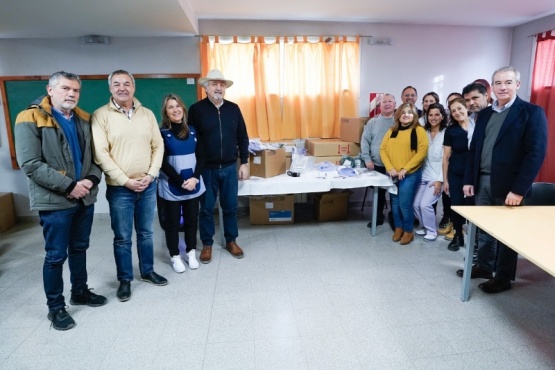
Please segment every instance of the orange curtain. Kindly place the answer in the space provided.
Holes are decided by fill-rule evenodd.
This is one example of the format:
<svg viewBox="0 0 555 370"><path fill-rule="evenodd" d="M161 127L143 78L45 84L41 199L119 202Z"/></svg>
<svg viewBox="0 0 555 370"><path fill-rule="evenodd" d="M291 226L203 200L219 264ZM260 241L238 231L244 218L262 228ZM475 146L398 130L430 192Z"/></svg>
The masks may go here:
<svg viewBox="0 0 555 370"><path fill-rule="evenodd" d="M358 106L360 69L359 60L359 38L349 40L345 37L325 38L321 37L310 43L307 37L275 38L252 37L248 41L235 37L224 42L223 38L203 36L201 43L201 72L203 76L212 68L219 68L226 77L234 81L234 85L226 92L226 98L239 104L245 119L250 137L265 140L276 140L315 137L331 138L339 136L339 124L341 116L358 116Z"/></svg>
<svg viewBox="0 0 555 370"><path fill-rule="evenodd" d="M555 86L555 31L550 31L545 33L537 35L536 53L533 71L531 99L532 103L539 105L544 108L547 116L548 124L548 146L546 158L536 181L551 182L555 183Z"/></svg>

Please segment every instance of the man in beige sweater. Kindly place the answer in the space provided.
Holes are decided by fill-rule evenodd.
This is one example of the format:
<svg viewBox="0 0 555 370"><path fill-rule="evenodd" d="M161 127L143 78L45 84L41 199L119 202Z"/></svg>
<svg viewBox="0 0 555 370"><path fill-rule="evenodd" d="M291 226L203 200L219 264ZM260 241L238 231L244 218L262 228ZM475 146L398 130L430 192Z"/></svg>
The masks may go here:
<svg viewBox="0 0 555 370"><path fill-rule="evenodd" d="M106 177L107 188L106 197L109 203L112 229L114 233L114 253L117 270L117 277L120 283L117 293L118 299L123 302L131 298L130 283L133 279L132 254L132 233L134 224L137 237L137 250L141 280L160 286L168 284L167 280L153 271L153 248L152 227L156 202L156 182L163 156L163 141L154 114L134 98L135 80L129 72L122 70L117 70L108 77L109 88L112 95L108 104L96 110L91 118L96 163L101 167Z"/></svg>

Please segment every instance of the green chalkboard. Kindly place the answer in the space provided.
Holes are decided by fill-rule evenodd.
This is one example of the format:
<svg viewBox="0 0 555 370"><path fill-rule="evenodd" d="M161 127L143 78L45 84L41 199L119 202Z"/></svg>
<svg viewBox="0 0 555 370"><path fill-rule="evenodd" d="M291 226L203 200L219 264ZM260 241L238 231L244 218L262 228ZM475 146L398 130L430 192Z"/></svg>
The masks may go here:
<svg viewBox="0 0 555 370"><path fill-rule="evenodd" d="M170 92L179 95L188 107L200 99L200 89L196 83L198 79L199 74L158 74L154 75L134 75L136 83L135 97L146 107L152 110L159 123L161 119L161 105L163 97ZM17 164L15 156L15 148L13 139L14 125L18 113L26 108L35 100L41 96L46 95L46 86L48 82L48 76L19 77L0 77L0 87L12 162L12 167L17 168ZM108 103L110 96L107 80L107 75L82 76L82 85L80 98L78 106L91 114L99 107Z"/></svg>

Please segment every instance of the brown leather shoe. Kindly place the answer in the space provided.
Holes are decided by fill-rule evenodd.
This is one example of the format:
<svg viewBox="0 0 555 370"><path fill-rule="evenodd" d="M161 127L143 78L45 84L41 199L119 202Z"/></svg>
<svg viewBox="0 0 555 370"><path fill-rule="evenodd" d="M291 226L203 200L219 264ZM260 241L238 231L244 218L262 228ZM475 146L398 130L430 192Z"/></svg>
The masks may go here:
<svg viewBox="0 0 555 370"><path fill-rule="evenodd" d="M438 230L438 234L441 235L446 235L450 233L453 229L453 224L454 223L450 222L443 227L441 227L443 225L440 225L440 228Z"/></svg>
<svg viewBox="0 0 555 370"><path fill-rule="evenodd" d="M204 245L201 253L199 258L201 262L201 263L206 264L210 263L212 256L212 246L210 246Z"/></svg>
<svg viewBox="0 0 555 370"><path fill-rule="evenodd" d="M402 237L400 241L400 245L407 245L411 243L414 238L414 232L403 232L403 233Z"/></svg>
<svg viewBox="0 0 555 370"><path fill-rule="evenodd" d="M456 232L453 228L449 233L447 233L444 237L445 240L452 241L454 239Z"/></svg>
<svg viewBox="0 0 555 370"><path fill-rule="evenodd" d="M228 242L230 243L226 243L225 249L234 257L240 259L244 257L244 255L242 249L235 243L237 242Z"/></svg>
<svg viewBox="0 0 555 370"><path fill-rule="evenodd" d="M395 228L395 230L392 239L395 242L399 242L401 240L403 233L403 229L401 228Z"/></svg>

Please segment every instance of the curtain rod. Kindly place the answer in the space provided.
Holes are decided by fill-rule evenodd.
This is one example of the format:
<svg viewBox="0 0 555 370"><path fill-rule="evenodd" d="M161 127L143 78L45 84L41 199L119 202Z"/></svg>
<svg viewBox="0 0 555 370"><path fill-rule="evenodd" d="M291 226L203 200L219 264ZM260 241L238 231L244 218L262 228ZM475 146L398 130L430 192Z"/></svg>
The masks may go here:
<svg viewBox="0 0 555 370"><path fill-rule="evenodd" d="M273 35L272 36L266 35L261 37L294 37L313 36L317 37L324 36L337 36L335 35L331 35L327 34L325 35L277 35L279 36ZM351 37L355 37L368 38L375 37L372 35L336 35L338 36ZM194 37L213 36L234 37L233 35L202 35L198 34L200 35L193 35ZM234 36L241 37L250 37L255 36L257 37L262 35L256 35L242 36L236 35Z"/></svg>
<svg viewBox="0 0 555 370"><path fill-rule="evenodd" d="M555 30L548 30L546 31L540 32L527 36L528 37L534 37L541 34L549 32L555 32Z"/></svg>

